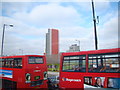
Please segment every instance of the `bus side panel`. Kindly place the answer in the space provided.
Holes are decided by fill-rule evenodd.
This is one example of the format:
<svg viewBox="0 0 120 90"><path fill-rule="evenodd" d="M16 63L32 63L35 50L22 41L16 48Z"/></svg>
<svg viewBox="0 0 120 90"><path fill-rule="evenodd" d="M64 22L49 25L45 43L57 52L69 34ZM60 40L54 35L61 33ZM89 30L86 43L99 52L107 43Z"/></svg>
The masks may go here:
<svg viewBox="0 0 120 90"><path fill-rule="evenodd" d="M25 70L23 69L14 69L13 74L13 78L16 82L17 80L17 88L24 88L25 87L25 83L23 82L25 82L25 78L23 77L25 77L24 72L25 74Z"/></svg>
<svg viewBox="0 0 120 90"><path fill-rule="evenodd" d="M12 72L11 75L5 75L1 78L6 82L4 83L8 82L7 83L16 82L16 84L17 88L21 88L25 87L24 82L25 82L25 78L22 77L25 77L24 74L25 71L23 69L19 69L13 68L15 69L9 68L2 68L2 70L5 70L9 72L10 70ZM7 80L9 81L6 81ZM12 82L10 82L10 81L11 81Z"/></svg>
<svg viewBox="0 0 120 90"><path fill-rule="evenodd" d="M82 89L84 86L83 85L84 81L82 75L78 73L72 72L74 73L70 72L63 72L62 69L62 65L63 55L61 55L60 69L60 78L59 87L62 89L69 88L67 89L71 88L75 89L73 88L78 88Z"/></svg>
<svg viewBox="0 0 120 90"><path fill-rule="evenodd" d="M78 73L73 73L75 72L71 73L73 72L68 73L70 72L62 72L60 79L60 88L64 88L62 89L67 88L80 88L80 89L84 88L83 83L84 83L83 76L82 75Z"/></svg>

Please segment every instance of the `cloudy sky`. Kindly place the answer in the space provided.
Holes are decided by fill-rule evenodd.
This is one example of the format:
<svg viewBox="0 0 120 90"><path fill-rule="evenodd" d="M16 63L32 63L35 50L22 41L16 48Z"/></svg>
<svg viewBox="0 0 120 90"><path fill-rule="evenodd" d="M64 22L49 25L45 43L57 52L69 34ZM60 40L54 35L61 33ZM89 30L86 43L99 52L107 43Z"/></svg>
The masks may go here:
<svg viewBox="0 0 120 90"><path fill-rule="evenodd" d="M2 11L0 15L0 36L2 35L3 24L8 24L6 25L12 24L15 26L13 27L6 26L5 30L4 49L4 55L8 55L21 54L32 54L43 54L45 51L45 36L48 30L48 28L52 29L58 29L59 31L59 42L60 52L64 52L68 50L70 45L73 44L77 44L79 43L75 40L80 40L81 51L91 50L95 50L94 43L94 32L92 15L92 11L91 4L90 0L85 2L81 1L73 0L71 2L67 1L64 2L60 0L57 2L54 0L48 1L44 1L42 0L38 2L36 1L26 0L22 2L18 0L4 0L6 1L0 3L0 11ZM111 48L117 48L118 46L118 3L119 2L115 1L110 2L109 0L101 2L94 2L95 6L95 11L96 16L99 16L99 24L97 24L98 45L99 50L100 49ZM1 45L1 42L2 38L0 37L0 45Z"/></svg>

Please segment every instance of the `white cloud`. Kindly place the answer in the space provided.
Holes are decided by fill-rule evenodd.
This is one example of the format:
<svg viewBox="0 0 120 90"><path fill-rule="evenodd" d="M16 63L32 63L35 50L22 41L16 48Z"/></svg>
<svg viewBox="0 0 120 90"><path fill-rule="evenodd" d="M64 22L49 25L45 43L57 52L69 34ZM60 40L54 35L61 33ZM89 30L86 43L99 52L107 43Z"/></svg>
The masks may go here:
<svg viewBox="0 0 120 90"><path fill-rule="evenodd" d="M95 11L101 13L102 11L102 13L109 9L110 5L110 2L99 2L98 0L94 0L94 7ZM87 11L92 11L92 2L90 0L89 2L85 2L75 3L77 4L81 7L79 8L82 9L84 11L89 12Z"/></svg>
<svg viewBox="0 0 120 90"><path fill-rule="evenodd" d="M12 16L14 13L19 12L24 12L30 9L27 7L30 7L32 3L28 2L29 3L24 2L26 3L18 2L5 2L0 4L3 5L1 7L3 8L0 8L4 10L3 14L4 13L8 16Z"/></svg>
<svg viewBox="0 0 120 90"><path fill-rule="evenodd" d="M82 22L82 19L80 19L80 15L77 12L73 7L64 7L57 4L48 4L46 5L40 5L32 9L32 11L28 13L24 12L20 13L22 12L18 12L14 14L13 15L12 17L19 20L24 21L25 21L30 24L33 25L33 24L38 26L41 27L47 26L48 27L56 27L69 25L73 25L73 24L78 22L78 20L79 18Z"/></svg>
<svg viewBox="0 0 120 90"><path fill-rule="evenodd" d="M70 2L70 0L3 0L5 1L1 1L4 2ZM120 0L95 0L93 1L102 2L107 2L112 1L110 2L114 1L112 2L118 2ZM89 2L91 0L71 0L71 2Z"/></svg>
<svg viewBox="0 0 120 90"><path fill-rule="evenodd" d="M100 48L105 48L118 47L118 37L119 39L118 32L118 18L116 17L114 17L112 18L103 25L103 27L99 27L98 32L99 36L98 34L99 38L99 42L100 46L99 44Z"/></svg>
<svg viewBox="0 0 120 90"><path fill-rule="evenodd" d="M113 18L112 18L103 25L103 27L99 28L99 32L98 32L103 40L104 38L111 39L117 39L118 37L118 19L119 18L115 17Z"/></svg>
<svg viewBox="0 0 120 90"><path fill-rule="evenodd" d="M95 8L96 12L101 13L102 12L103 13L107 11L110 7L110 2L95 2L94 5L95 3Z"/></svg>

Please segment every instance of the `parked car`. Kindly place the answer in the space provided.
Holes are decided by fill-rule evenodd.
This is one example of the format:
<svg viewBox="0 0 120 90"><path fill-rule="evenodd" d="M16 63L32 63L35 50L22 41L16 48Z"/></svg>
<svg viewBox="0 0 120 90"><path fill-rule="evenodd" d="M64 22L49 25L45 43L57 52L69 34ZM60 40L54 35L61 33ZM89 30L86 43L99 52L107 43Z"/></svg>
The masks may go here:
<svg viewBox="0 0 120 90"><path fill-rule="evenodd" d="M50 76L52 77L48 77L48 86L50 90L54 90L59 88L59 77L57 76Z"/></svg>

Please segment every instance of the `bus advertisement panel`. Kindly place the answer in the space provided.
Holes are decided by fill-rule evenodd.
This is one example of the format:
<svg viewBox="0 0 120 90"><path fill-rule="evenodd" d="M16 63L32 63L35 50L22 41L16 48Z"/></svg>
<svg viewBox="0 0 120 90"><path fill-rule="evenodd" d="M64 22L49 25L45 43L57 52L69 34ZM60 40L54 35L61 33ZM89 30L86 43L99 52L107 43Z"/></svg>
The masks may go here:
<svg viewBox="0 0 120 90"><path fill-rule="evenodd" d="M0 70L0 76L3 77L12 78L13 76L13 71L11 70Z"/></svg>

